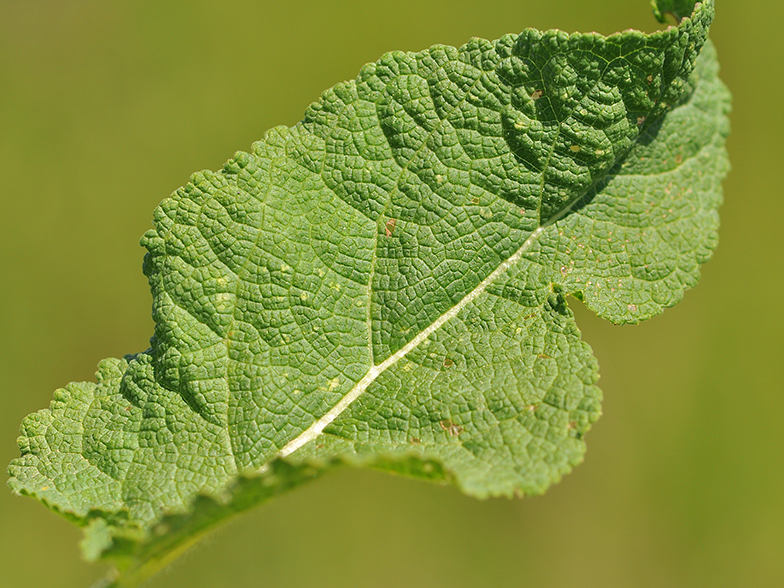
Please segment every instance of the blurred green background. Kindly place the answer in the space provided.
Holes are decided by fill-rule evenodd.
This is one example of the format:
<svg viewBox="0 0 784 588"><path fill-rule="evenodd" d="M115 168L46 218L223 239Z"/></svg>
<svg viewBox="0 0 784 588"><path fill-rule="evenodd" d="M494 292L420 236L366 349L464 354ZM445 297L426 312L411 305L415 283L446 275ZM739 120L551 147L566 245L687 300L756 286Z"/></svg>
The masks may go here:
<svg viewBox="0 0 784 588"><path fill-rule="evenodd" d="M638 327L615 327L597 319L572 300L585 336L600 360L605 414L589 435L586 462L542 497L479 502L448 489L370 472L342 472L306 486L259 509L217 533L149 583L150 588L173 586L470 587L476 586L685 587L784 586L784 313L776 298L784 287L784 160L782 4L773 0L719 1L713 35L722 63L722 77L734 92L733 133L728 143L734 169L726 182L720 248L703 271L701 283L677 307ZM143 252L138 243L158 202L200 169L216 169L238 149L246 149L271 126L298 122L306 106L330 85L355 76L362 65L393 49L419 50L435 43L459 45L476 35L491 39L529 26L610 33L628 28L656 29L647 0L454 1L216 2L1 0L0 5L0 367L0 464L15 458L18 426L24 415L48 405L54 389L72 380L92 380L98 359L146 349L152 330L149 293L141 269ZM102 571L78 559L79 530L31 500L0 490L0 574L3 586L87 587Z"/></svg>

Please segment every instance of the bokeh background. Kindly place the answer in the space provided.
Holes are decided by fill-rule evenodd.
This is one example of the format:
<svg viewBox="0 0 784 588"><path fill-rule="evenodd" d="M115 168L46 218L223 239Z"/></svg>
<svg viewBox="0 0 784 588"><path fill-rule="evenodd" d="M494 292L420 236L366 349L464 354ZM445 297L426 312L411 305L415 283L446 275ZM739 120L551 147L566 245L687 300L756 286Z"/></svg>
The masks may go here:
<svg viewBox="0 0 784 588"><path fill-rule="evenodd" d="M719 1L713 35L722 63L722 76L735 95L729 146L733 169L726 182L720 246L697 288L662 316L635 327L614 327L595 318L575 301L570 302L600 362L605 413L589 435L586 462L540 498L476 501L449 489L370 472L345 471L307 485L225 527L149 583L149 588L264 586L464 588L477 586L686 587L784 587L784 311L779 297L784 287L784 152L782 4L771 0ZM297 123L309 102L334 83L354 77L362 65L393 49L418 50L435 43L460 45L473 36L492 38L530 26L610 33L628 28L656 29L647 0L490 0L483 2L453 0L244 1L0 0L0 464L15 458L18 424L26 414L49 405L53 390L69 381L92 380L98 359L144 350L152 331L149 291L140 270L143 252L138 243L158 202L201 168L218 169L237 149L246 149L271 126ZM28 498L15 497L0 487L0 582L5 586L87 587L103 570L78 559L79 530Z"/></svg>

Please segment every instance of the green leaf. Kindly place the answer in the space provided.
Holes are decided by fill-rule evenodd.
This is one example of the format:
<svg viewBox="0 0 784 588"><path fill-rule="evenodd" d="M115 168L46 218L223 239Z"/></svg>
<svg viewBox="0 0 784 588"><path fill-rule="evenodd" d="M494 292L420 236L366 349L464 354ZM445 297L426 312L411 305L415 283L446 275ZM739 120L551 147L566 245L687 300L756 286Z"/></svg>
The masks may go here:
<svg viewBox="0 0 784 588"><path fill-rule="evenodd" d="M492 42L476 38L459 49L439 45L418 53L393 52L364 67L357 78L326 91L297 126L274 128L248 153L239 153L218 172L199 172L155 210L154 227L142 240L156 326L149 351L100 363L97 383L76 383L56 392L51 407L26 417L19 442L22 455L9 466L11 489L33 497L87 529L82 551L89 560L111 559L120 571L113 586L134 586L174 557L214 525L300 483L341 466L368 467L450 484L475 497L539 494L583 459L585 434L600 414L597 362L582 339L566 300L570 294L613 323L633 323L654 316L681 298L716 245L722 179L728 168L724 144L730 96L719 79L715 51L706 40L714 3L661 1L655 11L676 13L680 25L648 35L633 30L609 36L530 30Z"/></svg>

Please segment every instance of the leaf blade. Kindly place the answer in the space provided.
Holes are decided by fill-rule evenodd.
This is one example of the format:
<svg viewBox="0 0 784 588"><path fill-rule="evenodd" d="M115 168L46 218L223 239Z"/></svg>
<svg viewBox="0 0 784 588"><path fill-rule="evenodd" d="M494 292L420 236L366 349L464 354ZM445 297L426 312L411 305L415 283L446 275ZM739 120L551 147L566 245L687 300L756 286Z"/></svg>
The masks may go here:
<svg viewBox="0 0 784 588"><path fill-rule="evenodd" d="M261 501L303 478L297 472L321 472L346 462L454 484L474 496L539 493L582 460L585 433L600 414L596 359L581 338L564 296L577 294L597 313L616 322L637 322L675 303L692 284L715 244L721 178L727 171L724 143L728 95L718 79L714 52L709 43L694 75L690 74L713 14L713 1L702 3L679 27L651 35L629 32L608 37L532 31L490 42L476 39L461 49L437 47L415 54L391 53L363 69L358 78L327 91L297 127L274 129L248 153L238 153L219 173L201 172L156 209L154 227L142 240L149 251L144 268L153 290L156 331L147 352L101 363L97 384L73 384L56 394L51 408L26 418L20 445L23 456L9 466L12 489L35 497L88 529L85 554L112 558L131 575L146 573L195 534L246 507L255 483L265 487ZM679 188L646 200L661 174L670 174ZM657 217L667 199L680 202L671 224ZM165 541L155 534L174 521L186 531ZM673 130L696 120L685 134Z"/></svg>

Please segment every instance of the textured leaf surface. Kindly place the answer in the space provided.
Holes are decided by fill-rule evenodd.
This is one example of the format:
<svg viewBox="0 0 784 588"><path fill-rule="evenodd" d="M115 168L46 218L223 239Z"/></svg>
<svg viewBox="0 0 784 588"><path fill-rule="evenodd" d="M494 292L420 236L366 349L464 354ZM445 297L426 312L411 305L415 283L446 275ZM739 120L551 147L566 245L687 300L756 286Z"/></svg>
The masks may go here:
<svg viewBox="0 0 784 588"><path fill-rule="evenodd" d="M368 466L437 481L450 481L474 497L540 493L582 459L585 433L600 414L597 363L575 324L565 296L576 295L598 314L616 323L639 322L677 303L715 247L729 101L707 33L713 14L712 3L659 2L656 9L682 18L680 25L650 35L629 31L611 36L528 30L493 42L475 39L459 49L439 45L418 53L391 53L364 67L357 79L328 89L294 128L275 128L248 153L239 153L218 172L200 172L155 210L154 228L143 237L156 329L148 352L100 363L97 383L76 383L56 392L51 407L25 418L19 443L22 454L9 468L12 489L35 497L88 529L83 550L89 558L111 557L125 573L117 585L131 585L170 559L211 525L338 465Z"/></svg>

